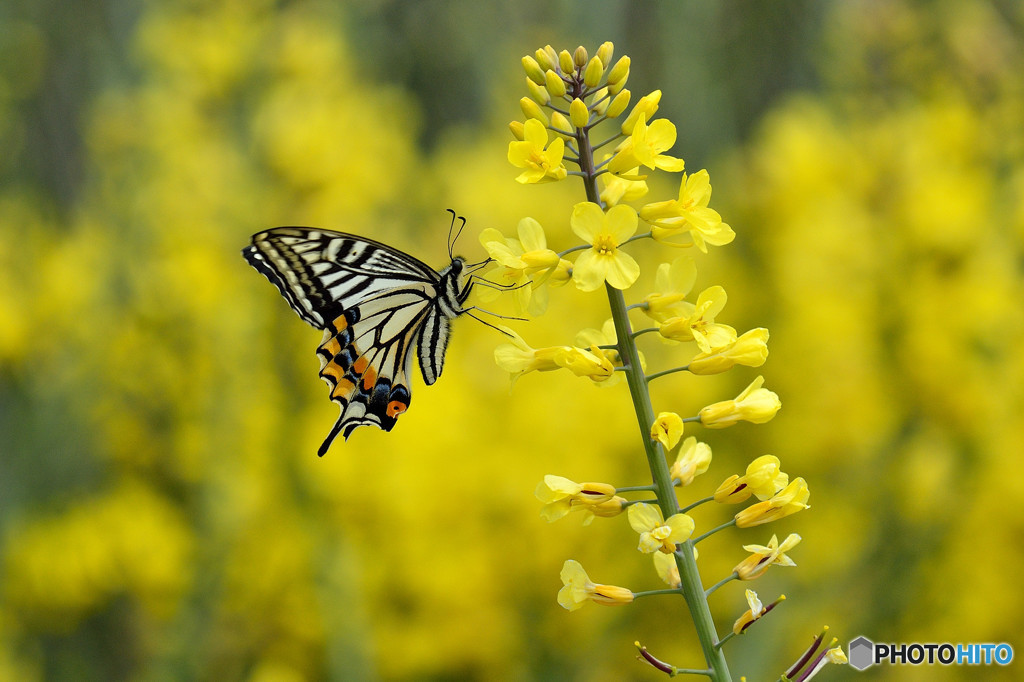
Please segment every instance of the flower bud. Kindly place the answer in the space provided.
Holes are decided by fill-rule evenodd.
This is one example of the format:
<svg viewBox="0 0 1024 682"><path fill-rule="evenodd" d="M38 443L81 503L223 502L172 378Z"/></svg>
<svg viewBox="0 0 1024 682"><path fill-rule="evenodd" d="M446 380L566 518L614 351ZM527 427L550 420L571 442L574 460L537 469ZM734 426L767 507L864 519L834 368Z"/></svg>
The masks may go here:
<svg viewBox="0 0 1024 682"><path fill-rule="evenodd" d="M527 76L534 82L539 85L544 84L544 73L536 59L528 55L522 58L522 64Z"/></svg>
<svg viewBox="0 0 1024 682"><path fill-rule="evenodd" d="M544 87L527 78L526 83L530 98L542 106L548 104L550 101L550 95L548 90Z"/></svg>
<svg viewBox="0 0 1024 682"><path fill-rule="evenodd" d="M583 101L576 97L570 105L570 119L576 128L585 128L589 121L589 111Z"/></svg>
<svg viewBox="0 0 1024 682"><path fill-rule="evenodd" d="M560 76L552 70L547 70L544 75L546 88L553 98L560 98L566 94L566 88L565 83Z"/></svg>
<svg viewBox="0 0 1024 682"><path fill-rule="evenodd" d="M571 137L572 127L568 119L566 119L564 115L557 111L551 113L550 124L556 131L557 134L564 138ZM565 131L562 133L557 132L558 131Z"/></svg>
<svg viewBox="0 0 1024 682"><path fill-rule="evenodd" d="M604 66L599 58L595 56L587 64L584 73L584 84L588 87L594 88L599 84L604 73Z"/></svg>
<svg viewBox="0 0 1024 682"><path fill-rule="evenodd" d="M656 90L641 98L621 126L621 132L626 135L632 134L633 129L637 121L641 115L645 115L645 120L649 126L657 110L662 94L660 90Z"/></svg>
<svg viewBox="0 0 1024 682"><path fill-rule="evenodd" d="M615 95L608 107L606 113L608 117L613 118L619 116L627 108L630 101L631 95L630 91L627 88Z"/></svg>
<svg viewBox="0 0 1024 682"><path fill-rule="evenodd" d="M607 86L602 88L594 92L594 102L592 109L595 114L599 116L603 116L607 110L610 103L610 101L607 96L608 92Z"/></svg>
<svg viewBox="0 0 1024 682"><path fill-rule="evenodd" d="M588 54L586 49L582 46L578 46L573 54L573 59L575 66L579 69L583 69L588 61Z"/></svg>
<svg viewBox="0 0 1024 682"><path fill-rule="evenodd" d="M560 68L564 74L569 75L575 73L575 67L572 55L567 50L562 50L558 56L558 63Z"/></svg>
<svg viewBox="0 0 1024 682"><path fill-rule="evenodd" d="M547 117L536 102L527 97L522 97L520 101L521 110L527 118L538 120L546 126L549 122Z"/></svg>
<svg viewBox="0 0 1024 682"><path fill-rule="evenodd" d="M525 137L525 127L522 121L515 120L510 122L509 125L510 130L514 138L519 141L523 141Z"/></svg>
<svg viewBox="0 0 1024 682"><path fill-rule="evenodd" d="M550 46L545 46L547 47L535 51L536 60L543 76L543 72L547 70L556 68L558 61L557 54L553 58L551 54L553 51Z"/></svg>
<svg viewBox="0 0 1024 682"><path fill-rule="evenodd" d="M610 64L614 53L614 46L612 42L606 40L599 48L597 52L597 57L601 59L602 64L606 65Z"/></svg>
<svg viewBox="0 0 1024 682"><path fill-rule="evenodd" d="M630 59L628 55L625 55L620 58L608 73L608 81L609 85L625 81L628 77L630 66Z"/></svg>

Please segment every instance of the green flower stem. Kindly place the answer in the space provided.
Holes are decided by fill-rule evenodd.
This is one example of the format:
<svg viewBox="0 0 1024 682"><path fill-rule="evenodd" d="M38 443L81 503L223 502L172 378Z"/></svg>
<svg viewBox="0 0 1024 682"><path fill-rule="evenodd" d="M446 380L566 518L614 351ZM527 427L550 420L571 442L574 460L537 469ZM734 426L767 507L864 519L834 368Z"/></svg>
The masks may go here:
<svg viewBox="0 0 1024 682"><path fill-rule="evenodd" d="M718 532L735 525L736 523L735 518L699 536L695 539L692 540L693 544L697 544L704 539Z"/></svg>
<svg viewBox="0 0 1024 682"><path fill-rule="evenodd" d="M731 581L738 578L737 573L733 573L728 576L711 587L706 590L705 593L706 596L710 596L714 592L721 587Z"/></svg>
<svg viewBox="0 0 1024 682"><path fill-rule="evenodd" d="M683 508L682 508L681 512L685 513L696 507L700 505L714 500L714 496L708 496L708 497L698 500Z"/></svg>
<svg viewBox="0 0 1024 682"><path fill-rule="evenodd" d="M653 381L655 379L674 373L685 371L687 371L689 366L687 365L666 370L649 375L645 378L647 382ZM655 328L654 331L658 331Z"/></svg>
<svg viewBox="0 0 1024 682"><path fill-rule="evenodd" d="M733 632L729 632L716 646L716 649L720 649L725 643L737 634Z"/></svg>
<svg viewBox="0 0 1024 682"><path fill-rule="evenodd" d="M655 490L653 485L644 485L642 486L634 486L620 487L616 488L616 494L620 493L629 492L647 492Z"/></svg>
<svg viewBox="0 0 1024 682"><path fill-rule="evenodd" d="M672 594L676 594L680 592L680 588L666 588L668 589L663 589L635 592L633 594L634 598L658 595Z"/></svg>
<svg viewBox="0 0 1024 682"><path fill-rule="evenodd" d="M680 511L666 458L660 445L649 436L655 418L645 376L641 366L638 353L622 291L606 284L606 290L612 314L621 360L627 369L626 376L659 506L666 519ZM719 639L693 554L693 541L682 542L682 549L674 554L681 580L681 589L697 632L710 673L708 677L715 682L732 682L725 656L717 646ZM595 204L602 205L596 179L599 174L595 166L588 130L578 130L576 136L587 199Z"/></svg>

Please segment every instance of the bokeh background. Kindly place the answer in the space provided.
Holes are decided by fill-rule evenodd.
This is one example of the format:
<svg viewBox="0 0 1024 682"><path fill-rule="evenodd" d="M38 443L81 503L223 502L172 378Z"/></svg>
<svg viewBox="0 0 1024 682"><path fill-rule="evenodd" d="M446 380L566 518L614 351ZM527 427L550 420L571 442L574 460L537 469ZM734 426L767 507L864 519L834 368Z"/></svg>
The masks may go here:
<svg viewBox="0 0 1024 682"><path fill-rule="evenodd" d="M569 207L583 196L578 182L521 187L504 156L524 84L519 57L544 45L595 48L606 39L631 56L633 97L660 87L663 113L680 128L675 153L711 173L715 206L738 233L734 244L698 258L698 289L721 283L731 295L721 322L771 330L769 363L711 378L677 375L654 383L656 408L692 414L708 402L731 397L760 372L785 405L770 425L687 432L711 443L716 460L681 499L702 497L758 454L777 454L788 472L810 481L812 509L775 525L720 534L700 545L705 584L714 583L746 555L739 546L798 531L795 569L774 569L754 586L766 601L784 592L789 600L727 649L735 676L775 679L826 623L841 640L1021 643L1024 342L1024 4L1013 1L584 2L422 2L13 0L0 8L0 680L654 680L633 658L636 638L681 667L701 660L682 601L668 597L568 613L554 603L563 559L579 559L596 580L643 590L661 587L625 519L542 522L532 489L545 473L631 485L646 479L628 392L559 373L523 377L513 389L491 356L503 337L471 320L458 321L444 377L429 389L416 380L412 408L392 434L363 429L319 460L314 452L338 413L316 375L319 332L307 328L238 253L253 232L275 225L309 224L371 235L442 267L449 206L470 218L460 251L480 258L475 233L488 226L510 233L526 214L546 225L554 248L570 247ZM515 326L534 346L567 343L583 327L601 327L604 301L567 288L555 291L549 315ZM1012 668L872 671L863 679L1017 679ZM747 606L735 582L710 600L723 632ZM646 272L626 297L638 301L650 288L656 263L677 255L652 245L635 250ZM679 365L692 350L644 342L651 367ZM716 526L735 510L700 509L698 528ZM648 200L670 198L677 187L662 184ZM861 679L853 670L835 668L830 679Z"/></svg>

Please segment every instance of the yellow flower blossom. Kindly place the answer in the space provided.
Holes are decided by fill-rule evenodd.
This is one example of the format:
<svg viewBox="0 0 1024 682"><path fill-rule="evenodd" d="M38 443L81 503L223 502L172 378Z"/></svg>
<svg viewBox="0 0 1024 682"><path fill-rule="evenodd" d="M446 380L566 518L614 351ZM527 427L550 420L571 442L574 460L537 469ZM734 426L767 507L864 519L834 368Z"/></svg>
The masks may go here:
<svg viewBox="0 0 1024 682"><path fill-rule="evenodd" d="M712 450L706 443L700 442L694 437L688 437L681 446L676 459L670 469L670 474L673 479L678 479L683 487L689 485L695 477L706 472L712 459Z"/></svg>
<svg viewBox="0 0 1024 682"><path fill-rule="evenodd" d="M681 583L680 575L674 554L667 554L660 552L654 552L652 555L655 569L660 579L670 587L675 588L680 587Z"/></svg>
<svg viewBox="0 0 1024 682"><path fill-rule="evenodd" d="M781 402L776 394L762 387L764 380L763 376L758 376L737 398L712 404L703 408L699 414L701 422L709 428L724 428L732 425L742 420L757 423L764 423L772 419L781 407Z"/></svg>
<svg viewBox="0 0 1024 682"><path fill-rule="evenodd" d="M780 546L776 535L773 535L767 546L755 545L742 546L744 550L753 553L741 562L732 570L738 575L740 580L754 580L762 575L773 565L792 567L797 565L784 553L794 548L802 539L798 534L790 534Z"/></svg>
<svg viewBox="0 0 1024 682"><path fill-rule="evenodd" d="M676 543L684 542L691 536L695 526L692 518L685 514L679 513L673 515L666 520L659 506L645 503L638 503L629 507L627 513L631 527L640 534L638 550L644 553L651 553L657 551L668 553L674 552Z"/></svg>
<svg viewBox="0 0 1024 682"><path fill-rule="evenodd" d="M677 132L674 124L665 119L658 119L647 125L645 116L641 114L636 121L631 134L617 149L615 157L608 164L608 171L616 174L641 165L654 169L676 172L682 171L684 167L684 160L663 154L675 144Z"/></svg>
<svg viewBox="0 0 1024 682"><path fill-rule="evenodd" d="M499 345L494 352L495 363L502 369L510 373L513 385L523 374L534 371L552 371L562 367L556 360L558 356L567 350L569 346L559 346L536 349L529 346L519 335L509 328L502 325L501 329L511 337L511 342Z"/></svg>
<svg viewBox="0 0 1024 682"><path fill-rule="evenodd" d="M524 123L524 141L510 141L508 149L508 159L514 166L525 169L516 179L519 183L528 184L561 180L566 177L567 171L563 164L564 146L563 140L557 137L548 145L548 133L543 123L535 118L531 118Z"/></svg>
<svg viewBox="0 0 1024 682"><path fill-rule="evenodd" d="M546 238L542 227L534 218L522 218L517 227L518 239L506 238L495 228L487 228L480 233L479 240L491 258L500 266L487 275L503 284L509 284L519 309L531 315L539 315L545 312L548 301L547 291L543 286L560 265L561 261L557 253L547 248ZM481 301L494 300L502 291L489 287L479 287Z"/></svg>
<svg viewBox="0 0 1024 682"><path fill-rule="evenodd" d="M593 247L580 253L573 266L573 278L578 288L584 291L595 291L605 282L618 289L626 289L636 281L640 272L639 264L618 247L637 231L637 215L634 209L626 205L618 205L610 208L606 214L596 203L584 202L575 205L570 222L574 233Z"/></svg>
<svg viewBox="0 0 1024 682"><path fill-rule="evenodd" d="M676 341L695 341L702 352L709 353L734 343L737 338L735 329L731 326L717 323L713 320L724 307L727 300L727 294L721 286L714 286L702 291L694 305L684 301L676 301L676 309L684 314L667 319L659 325L659 333L664 337Z"/></svg>
<svg viewBox="0 0 1024 682"><path fill-rule="evenodd" d="M615 487L605 483L591 482L577 483L566 478L547 474L535 490L535 496L544 504L540 513L541 517L551 523L574 511L584 512L584 525L589 524L595 516L610 517L621 512L625 499L615 495Z"/></svg>
<svg viewBox="0 0 1024 682"><path fill-rule="evenodd" d="M648 204L641 209L639 214L641 218L652 225L652 236L657 240L675 246L688 246L695 245L703 252L707 253L707 244L721 246L733 241L735 234L729 225L722 221L720 214L708 207L712 191L707 170L702 170L688 176L684 174L680 187L678 199ZM673 239L681 235L688 235L688 241L678 242Z"/></svg>
<svg viewBox="0 0 1024 682"><path fill-rule="evenodd" d="M714 374L724 372L738 364L743 366L758 367L766 362L768 354L767 342L769 337L768 329L758 328L745 333L732 342L719 348L715 348L710 351L697 354L688 365L688 369L692 374L703 375Z"/></svg>
<svg viewBox="0 0 1024 682"><path fill-rule="evenodd" d="M669 263L661 263L657 268L655 283L657 291L645 297L643 311L654 320L664 322L674 317L685 318L693 314L695 306L684 301L697 279L696 265L690 256L682 256Z"/></svg>
<svg viewBox="0 0 1024 682"><path fill-rule="evenodd" d="M603 324L601 329L586 328L578 332L574 340L575 345L582 348L588 348L594 346L601 347L602 353L611 363L615 367L621 367L623 363L617 350L606 347L617 345L617 339L613 319L609 318ZM616 372L596 385L603 387L610 387L616 385L624 379L624 373ZM645 354L639 353L641 367L646 370Z"/></svg>
<svg viewBox="0 0 1024 682"><path fill-rule="evenodd" d="M809 490L803 478L796 478L787 487L771 498L748 507L734 516L737 526L742 528L755 526L771 522L809 508L807 501L809 497Z"/></svg>
<svg viewBox="0 0 1024 682"><path fill-rule="evenodd" d="M732 631L739 636L764 614L768 612L758 597L758 593L753 590L747 590L743 593L746 597L746 601L750 606L732 625Z"/></svg>
<svg viewBox="0 0 1024 682"><path fill-rule="evenodd" d="M607 351L592 345L589 350L575 347L567 347L556 357L556 361L560 366L569 370L578 376L585 376L596 382L604 382L614 375L614 367Z"/></svg>
<svg viewBox="0 0 1024 682"><path fill-rule="evenodd" d="M639 199L647 194L649 189L644 176L638 175L638 166L620 174L614 175L610 173L605 173L599 176L599 182L602 188L600 194L601 200L606 207L612 207L623 201L633 201ZM606 155L604 160L610 159L612 155Z"/></svg>
<svg viewBox="0 0 1024 682"><path fill-rule="evenodd" d="M715 492L714 497L717 502L727 504L741 503L754 494L759 500L767 500L788 485L789 481L788 475L781 470L781 461L773 455L764 455L754 459L748 466L744 476L732 475L723 482Z"/></svg>
<svg viewBox="0 0 1024 682"><path fill-rule="evenodd" d="M588 601L610 606L631 603L633 599L633 593L626 588L617 586L593 583L581 565L576 560L566 560L560 574L563 586L558 595L558 603L569 611L575 611Z"/></svg>
<svg viewBox="0 0 1024 682"><path fill-rule="evenodd" d="M684 427L682 419L678 414L670 412L662 412L657 417L652 425L650 435L652 439L662 444L666 451L672 450L679 441L683 433Z"/></svg>

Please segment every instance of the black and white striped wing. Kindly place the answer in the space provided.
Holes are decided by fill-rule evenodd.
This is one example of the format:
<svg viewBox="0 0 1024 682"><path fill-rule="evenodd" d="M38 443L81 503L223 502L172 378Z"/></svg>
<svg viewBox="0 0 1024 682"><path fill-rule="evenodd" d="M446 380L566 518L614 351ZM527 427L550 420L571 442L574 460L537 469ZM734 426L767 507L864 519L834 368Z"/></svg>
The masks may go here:
<svg viewBox="0 0 1024 682"><path fill-rule="evenodd" d="M435 285L439 282L439 273L417 259L381 243L361 237L317 228L297 227L280 227L254 234L251 245L242 250L247 261L276 285L291 307L309 324L323 330L341 312L384 291L419 282Z"/></svg>

